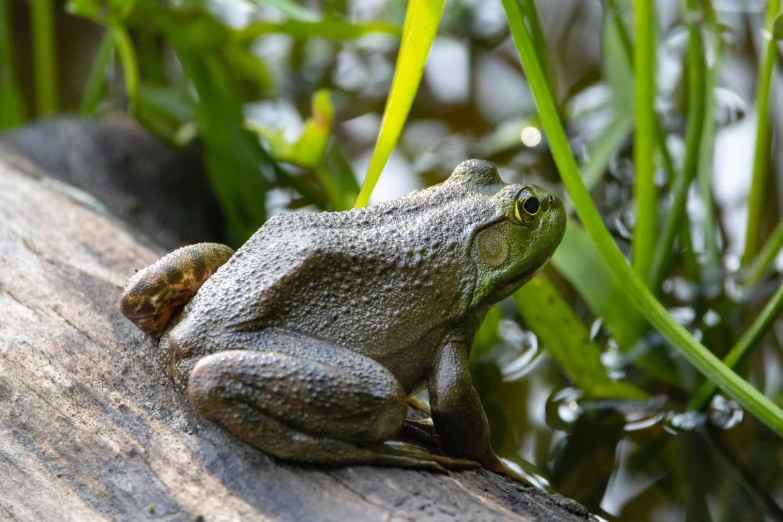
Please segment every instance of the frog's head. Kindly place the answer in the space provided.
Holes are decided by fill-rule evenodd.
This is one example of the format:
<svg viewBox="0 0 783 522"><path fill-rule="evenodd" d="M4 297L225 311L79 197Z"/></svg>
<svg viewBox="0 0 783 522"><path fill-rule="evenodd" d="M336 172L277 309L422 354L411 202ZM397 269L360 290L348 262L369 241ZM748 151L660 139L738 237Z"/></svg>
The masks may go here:
<svg viewBox="0 0 783 522"><path fill-rule="evenodd" d="M566 213L563 203L555 194L535 185L505 184L500 178L496 169L491 163L477 160L468 160L459 165L449 179L447 184L459 184L484 205L492 206L492 217L481 223L476 223L471 234L469 252L476 269L476 281L470 309L484 308L509 296L535 275L551 257L564 235L566 224Z"/></svg>

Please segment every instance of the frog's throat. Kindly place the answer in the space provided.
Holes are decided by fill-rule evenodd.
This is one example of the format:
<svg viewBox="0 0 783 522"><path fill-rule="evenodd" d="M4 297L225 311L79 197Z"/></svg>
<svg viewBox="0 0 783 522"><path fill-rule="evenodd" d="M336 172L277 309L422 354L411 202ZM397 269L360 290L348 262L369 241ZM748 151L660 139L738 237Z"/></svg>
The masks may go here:
<svg viewBox="0 0 783 522"><path fill-rule="evenodd" d="M523 286L538 274L552 257L553 252L535 263L527 272L520 277L509 279L497 292L493 292L491 303L488 299L488 295L477 294L475 285L469 309L474 310L493 305L512 295L516 291Z"/></svg>

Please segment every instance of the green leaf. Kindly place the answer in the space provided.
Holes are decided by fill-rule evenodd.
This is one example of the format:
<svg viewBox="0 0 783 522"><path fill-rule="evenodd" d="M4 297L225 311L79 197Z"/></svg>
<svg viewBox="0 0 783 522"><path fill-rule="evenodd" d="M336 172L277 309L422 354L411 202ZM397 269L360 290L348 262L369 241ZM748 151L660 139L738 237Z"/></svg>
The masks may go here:
<svg viewBox="0 0 783 522"><path fill-rule="evenodd" d="M754 159L750 194L748 201L748 215L742 263L743 267L750 263L760 247L762 222L765 215L765 200L769 187L770 135L771 131L770 118L770 96L776 60L778 55L778 48L776 39L770 39L766 44L763 54L763 60L758 71L756 101L756 137L754 151ZM767 8L766 27L767 31L773 31L778 19L781 8L781 0L769 0Z"/></svg>
<svg viewBox="0 0 783 522"><path fill-rule="evenodd" d="M11 16L9 0L0 0L0 130L22 124L26 118L26 106L22 90L20 85L17 67L15 62L16 56L14 52L14 39L11 24Z"/></svg>
<svg viewBox="0 0 783 522"><path fill-rule="evenodd" d="M626 294L619 281L581 226L570 220L564 237L552 259L552 264L563 277L572 285L596 316L601 317L622 350L634 363L647 374L674 387L682 387L681 382L666 361L663 353L648 350L639 342L648 329L648 322Z"/></svg>
<svg viewBox="0 0 783 522"><path fill-rule="evenodd" d="M341 197L342 204L340 206L337 201L333 201L335 210L347 210L351 208L357 197L359 192L359 186L356 180L352 167L341 151L336 141L333 138L328 145L324 160L324 165L326 170L336 183Z"/></svg>
<svg viewBox="0 0 783 522"><path fill-rule="evenodd" d="M269 34L285 34L297 39L303 39L313 37L320 37L335 40L352 40L373 33L384 33L396 36L400 36L400 28L387 22L373 22L358 24L351 23L337 18L328 18L324 20L313 22L305 22L293 20L279 23L264 21L253 22L243 29L237 32L236 38L241 41L251 41L261 36Z"/></svg>
<svg viewBox="0 0 783 522"><path fill-rule="evenodd" d="M446 0L410 0L404 24L401 45L391 89L385 108L380 130L364 183L356 203L357 207L366 206L385 165L398 140L414 99L424 71L426 60L435 37Z"/></svg>
<svg viewBox="0 0 783 522"><path fill-rule="evenodd" d="M783 248L783 220L775 228L767 242L756 257L752 261L742 273L742 283L746 286L750 286L759 282L767 273L777 257Z"/></svg>
<svg viewBox="0 0 783 522"><path fill-rule="evenodd" d="M196 109L193 99L185 89L168 86L151 85L143 82L140 86L140 96L143 101L145 106L152 107L181 124L188 122L192 122L196 120Z"/></svg>
<svg viewBox="0 0 783 522"><path fill-rule="evenodd" d="M634 146L634 158L635 176L634 195L636 202L636 221L632 246L632 259L634 271L646 283L650 276L656 243L658 214L657 209L657 191L654 183L655 165L656 123L657 116L653 107L656 93L655 44L655 5L651 0L634 0L635 32L636 38L634 47L636 126Z"/></svg>
<svg viewBox="0 0 783 522"><path fill-rule="evenodd" d="M334 116L334 111L328 91L324 89L316 92L312 99L312 115L305 123L303 132L294 144L287 142L284 137L285 129L279 130L270 128L253 121L246 122L246 127L264 138L269 143L270 153L276 160L289 163L304 168L314 169L322 164L331 133Z"/></svg>
<svg viewBox="0 0 783 522"><path fill-rule="evenodd" d="M313 170L321 186L328 195L335 211L348 210L357 192L354 188L356 182L351 171L350 176L351 182L348 187L340 186L344 178L339 175L333 176L327 167L325 158L330 141L334 114L334 110L328 90L322 89L314 94L312 100L312 115L305 123L304 131L295 143L288 143L284 138L285 130L270 129L254 122L247 122L246 127L263 137L269 144L271 154L276 160L289 163L304 168ZM341 170L346 166L341 164L337 168ZM351 196L350 203L346 196Z"/></svg>
<svg viewBox="0 0 783 522"><path fill-rule="evenodd" d="M243 244L266 220L265 195L267 184L259 165L259 158L254 149L259 146L255 137L244 129L241 106L234 96L227 75L222 71L216 57L189 54L186 50L177 52L198 93L200 101L197 112L201 130L201 136L205 146L208 174L217 196L226 215L232 237L237 244Z"/></svg>
<svg viewBox="0 0 783 522"><path fill-rule="evenodd" d="M34 70L37 116L42 117L54 114L58 108L58 84L55 38L54 8L52 0L36 0L30 3L34 58Z"/></svg>
<svg viewBox="0 0 783 522"><path fill-rule="evenodd" d="M620 31L617 26L624 22L616 8L606 12L603 25L603 47L602 64L604 76L612 91L612 105L617 115L628 114L633 114L634 102L634 81L633 70L627 58L632 54L632 45L624 39L628 34Z"/></svg>
<svg viewBox="0 0 783 522"><path fill-rule="evenodd" d="M713 58L706 71L705 82L705 90L707 94L705 101L703 130L701 140L698 176L697 180L699 193L704 211L704 218L702 222L703 236L703 242L705 250L704 261L704 277L706 285L717 285L723 273L723 265L720 257L716 215L717 211L712 192L713 166L715 156L716 130L717 126L715 109L717 104L714 94L716 87L719 85L723 51L724 51L723 30L711 2L704 3L705 9L705 19L710 30L707 43L713 50Z"/></svg>
<svg viewBox="0 0 783 522"><path fill-rule="evenodd" d="M736 368L764 336L783 310L783 285L781 285L755 320L725 357L723 362L730 368ZM716 390L716 386L707 380L699 389L690 403L689 408L695 410L703 410L709 403Z"/></svg>
<svg viewBox="0 0 783 522"><path fill-rule="evenodd" d="M114 37L116 47L122 63L126 90L131 112L133 113L138 103L139 87L140 83L139 70L134 45L126 28L119 26L115 26L112 30Z"/></svg>
<svg viewBox="0 0 783 522"><path fill-rule="evenodd" d="M99 48L95 56L87 81L82 98L81 111L86 114L90 115L94 114L101 100L105 88L107 72L115 49L115 39L112 31L107 29L104 34Z"/></svg>
<svg viewBox="0 0 783 522"><path fill-rule="evenodd" d="M605 173L612 159L626 140L633 127L633 116L629 113L619 113L606 127L594 142L590 145L588 161L581 167L584 184L590 189L598 182Z"/></svg>
<svg viewBox="0 0 783 522"><path fill-rule="evenodd" d="M305 128L302 135L291 147L287 155L292 163L307 167L313 168L321 164L330 138L334 114L334 110L328 90L324 89L315 92L312 101L312 114L305 124Z"/></svg>
<svg viewBox="0 0 783 522"><path fill-rule="evenodd" d="M265 198L268 179L276 175L276 167L260 146L257 137L244 128L243 108L221 54L221 49L206 44L222 37L218 31L211 35L200 34L194 29L193 24L211 31L215 26L207 13L190 18L191 24L184 24L180 13L170 13L152 0L143 0L139 5L147 19L163 34L177 55L198 96L196 113L204 149L208 175L227 220L229 231L235 244L243 244L266 220ZM198 48L190 46L194 41L201 42Z"/></svg>
<svg viewBox="0 0 783 522"><path fill-rule="evenodd" d="M683 356L711 381L720 387L746 409L779 435L783 437L783 410L731 370L697 340L681 325L677 323L662 304L656 300L645 284L633 271L612 238L582 181L577 165L572 153L553 98L549 91L545 75L537 60L534 48L515 0L502 0L509 21L509 25L539 111L543 126L547 134L555 161L582 223L629 297L650 322Z"/></svg>
<svg viewBox="0 0 783 522"><path fill-rule="evenodd" d="M568 224L563 240L552 258L552 263L578 292L596 315L602 317L620 346L625 351L632 349L647 329L647 322L625 293L620 283L602 257L599 251L581 226L571 219Z"/></svg>
<svg viewBox="0 0 783 522"><path fill-rule="evenodd" d="M259 99L264 92L273 91L275 84L275 80L263 61L262 61L250 51L249 46L238 45L232 42L227 42L219 47L221 59L226 65L225 69L234 85L238 96L244 101L253 101Z"/></svg>
<svg viewBox="0 0 783 522"><path fill-rule="evenodd" d="M779 40L783 39L783 15L778 15L775 19L772 27L772 38L775 40Z"/></svg>
<svg viewBox="0 0 783 522"><path fill-rule="evenodd" d="M552 67L548 58L548 46L542 31L536 7L535 0L521 0L520 4L526 24L529 29L532 40L534 44L539 62L544 70L549 82L550 91L556 94L558 93L558 81L556 73Z"/></svg>
<svg viewBox="0 0 783 522"><path fill-rule="evenodd" d="M139 0L110 0L106 1L98 0L69 0L64 8L69 13L91 19L106 24L113 23L118 24L124 22L133 15Z"/></svg>
<svg viewBox="0 0 783 522"><path fill-rule="evenodd" d="M474 338L471 354L471 358L474 359L488 353L497 344L501 342L498 332L499 327L502 316L502 311L499 304L492 307L488 312Z"/></svg>
<svg viewBox="0 0 783 522"><path fill-rule="evenodd" d="M552 284L545 277L537 276L514 294L514 299L527 327L533 331L546 349L574 383L590 397L598 398L645 399L648 395L630 384L613 381L608 375L606 369L601 361L601 348L591 340L587 329L574 314L570 307L557 292Z"/></svg>
<svg viewBox="0 0 783 522"><path fill-rule="evenodd" d="M672 187L673 201L666 214L662 233L659 239L655 254L650 277L650 286L653 292L658 292L665 278L668 274L673 254L672 250L677 235L686 231L689 235L686 205L690 186L698 171L702 133L704 122L706 75L704 52L700 26L690 22L688 29L689 33L688 64L688 124L686 138L686 147L682 168ZM697 7L689 0L688 11L693 14Z"/></svg>

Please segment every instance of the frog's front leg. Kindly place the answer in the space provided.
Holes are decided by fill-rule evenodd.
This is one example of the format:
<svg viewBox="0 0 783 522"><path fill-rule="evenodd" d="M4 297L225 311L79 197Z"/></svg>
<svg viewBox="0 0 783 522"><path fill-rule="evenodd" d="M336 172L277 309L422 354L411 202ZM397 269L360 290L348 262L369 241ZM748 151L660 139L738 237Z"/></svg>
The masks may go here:
<svg viewBox="0 0 783 522"><path fill-rule="evenodd" d="M441 442L448 452L453 455L477 461L485 468L491 471L502 474L521 482L528 483L524 478L507 466L499 459L491 448L489 426L477 393L473 387L468 365L469 346L458 342L448 342L436 358L429 380L429 394L433 420Z"/></svg>
<svg viewBox="0 0 783 522"><path fill-rule="evenodd" d="M219 352L201 359L194 367L189 377L188 394L198 413L220 423L237 436L279 458L319 464L369 464L437 469L475 467L477 463L433 454L416 446L389 440L395 437L403 426L407 409L407 397L401 385L386 368L369 358L322 341L295 334L282 334L278 332L270 334L263 332L237 332L233 345L254 348Z"/></svg>

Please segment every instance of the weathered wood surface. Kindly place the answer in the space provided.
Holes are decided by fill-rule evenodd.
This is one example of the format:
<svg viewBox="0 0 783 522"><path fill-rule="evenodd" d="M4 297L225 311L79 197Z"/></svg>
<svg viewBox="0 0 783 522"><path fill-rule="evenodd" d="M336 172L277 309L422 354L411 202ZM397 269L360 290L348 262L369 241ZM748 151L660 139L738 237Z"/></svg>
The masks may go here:
<svg viewBox="0 0 783 522"><path fill-rule="evenodd" d="M150 356L156 345L121 316L116 305L123 285L133 271L154 261L160 255L116 218L91 207L89 199L46 177L35 165L0 144L0 520L28 521L57 520L169 520L173 521L274 520L523 520L574 521L587 519L584 508L572 501L519 485L482 470L441 475L420 471L364 467L331 469L281 463L238 440L219 427L196 416L188 402L161 373Z"/></svg>

